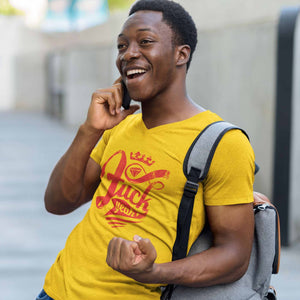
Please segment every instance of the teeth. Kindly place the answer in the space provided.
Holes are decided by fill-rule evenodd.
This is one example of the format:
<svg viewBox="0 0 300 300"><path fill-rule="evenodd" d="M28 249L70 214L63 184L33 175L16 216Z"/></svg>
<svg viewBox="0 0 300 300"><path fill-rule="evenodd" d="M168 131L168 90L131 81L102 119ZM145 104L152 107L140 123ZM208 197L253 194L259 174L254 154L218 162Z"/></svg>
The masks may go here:
<svg viewBox="0 0 300 300"><path fill-rule="evenodd" d="M138 74L141 74L147 72L145 70L141 69L133 69L135 70L130 70L127 72L127 76Z"/></svg>

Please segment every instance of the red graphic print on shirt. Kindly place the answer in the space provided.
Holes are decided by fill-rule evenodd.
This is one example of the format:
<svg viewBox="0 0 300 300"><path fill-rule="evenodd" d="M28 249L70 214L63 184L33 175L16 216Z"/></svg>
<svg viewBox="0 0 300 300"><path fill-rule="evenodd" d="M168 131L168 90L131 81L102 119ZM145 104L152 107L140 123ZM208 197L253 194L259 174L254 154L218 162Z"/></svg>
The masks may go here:
<svg viewBox="0 0 300 300"><path fill-rule="evenodd" d="M130 154L130 159L128 160L124 151L120 150L111 156L102 167L101 177L102 179L105 175L110 182L105 196L98 196L96 199L96 206L100 209L112 202L113 208L106 213L106 219L112 227L122 227L127 223L137 223L147 216L151 199L149 195L152 190L162 190L165 186L163 182L169 178L169 171L165 170L153 170L155 163L152 158L138 152Z"/></svg>

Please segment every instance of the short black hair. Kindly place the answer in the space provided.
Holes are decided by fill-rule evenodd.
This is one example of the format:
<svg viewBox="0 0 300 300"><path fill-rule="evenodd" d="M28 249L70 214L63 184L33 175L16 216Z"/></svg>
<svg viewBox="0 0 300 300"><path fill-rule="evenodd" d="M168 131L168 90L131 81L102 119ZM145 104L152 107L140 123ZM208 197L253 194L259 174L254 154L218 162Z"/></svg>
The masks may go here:
<svg viewBox="0 0 300 300"><path fill-rule="evenodd" d="M168 25L169 25L174 34L173 38L173 42L177 45L182 45L186 44L190 46L191 50L189 61L187 63L187 70L191 62L193 53L196 47L197 41L197 30L194 22L192 18L188 12L179 4L173 1L169 0L140 0L133 4L130 10L129 16L133 14L138 11L146 10L162 12L163 16L163 21Z"/></svg>

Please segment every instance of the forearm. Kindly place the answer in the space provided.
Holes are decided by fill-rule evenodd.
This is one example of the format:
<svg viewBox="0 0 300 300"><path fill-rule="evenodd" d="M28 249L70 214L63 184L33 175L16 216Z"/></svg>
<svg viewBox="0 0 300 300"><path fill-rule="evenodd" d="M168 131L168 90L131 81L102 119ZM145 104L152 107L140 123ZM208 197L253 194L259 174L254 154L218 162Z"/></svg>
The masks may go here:
<svg viewBox="0 0 300 300"><path fill-rule="evenodd" d="M247 270L251 254L253 240L254 226L254 216L252 207L252 203L230 206L219 206L206 208L210 225L214 238L214 246L204 251L192 256L176 261L163 264L158 264L154 266L151 276L148 277L153 283L176 284L194 287L201 287L228 283L238 280Z"/></svg>
<svg viewBox="0 0 300 300"><path fill-rule="evenodd" d="M225 249L212 247L208 250L190 257L185 258L180 260L162 264L155 264L151 280L155 281L152 283L167 284L177 284L192 287L202 287L228 283L238 280L246 271L250 257L246 257L237 259L240 254L228 249Z"/></svg>
<svg viewBox="0 0 300 300"><path fill-rule="evenodd" d="M166 263L155 263L156 257L156 251L152 243L147 239L139 238L132 241L128 241L121 238L115 238L110 241L107 254L107 262L110 267L140 282L156 284L175 284L193 287L202 287L228 283L238 280L247 270L250 258L253 240L254 226L254 219L252 203L247 204L229 206L220 206L212 207L207 209L209 220L215 219L209 223L213 236L213 246L206 250L186 258ZM130 249L139 249L134 251Z"/></svg>
<svg viewBox="0 0 300 300"><path fill-rule="evenodd" d="M79 129L71 145L67 151L59 161L55 167L50 177L48 185L45 194L45 205L47 210L56 214L64 214L72 211L83 203L87 201L84 186L84 177L88 161L92 150L102 135L104 131L93 129L84 124Z"/></svg>
<svg viewBox="0 0 300 300"><path fill-rule="evenodd" d="M152 272L147 273L143 275L139 274L137 278L133 278L138 281L146 283L163 284L175 284L193 287L202 287L228 283L236 281L246 272L248 266L249 258L245 255L243 259L239 254L232 250L213 247L198 254L179 260L161 264L154 264Z"/></svg>

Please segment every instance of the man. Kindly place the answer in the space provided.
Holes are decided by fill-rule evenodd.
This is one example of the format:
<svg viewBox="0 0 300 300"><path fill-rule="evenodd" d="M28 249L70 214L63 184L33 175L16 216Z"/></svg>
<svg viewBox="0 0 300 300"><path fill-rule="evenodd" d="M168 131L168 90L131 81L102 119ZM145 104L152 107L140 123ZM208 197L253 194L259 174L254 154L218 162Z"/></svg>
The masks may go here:
<svg viewBox="0 0 300 300"><path fill-rule="evenodd" d="M185 182L182 166L185 155L194 138L210 123L222 119L217 115L198 106L190 99L186 91L186 75L197 40L196 28L190 16L180 5L168 0L141 0L134 4L118 38L118 48L117 67L131 97L141 104L142 114L132 114L139 108L134 104L127 110L121 110L123 89L119 79L112 87L95 91L93 95L85 123L81 125L73 142L52 173L45 195L46 210L56 214L67 214L92 199L91 206L83 220L76 226L46 277L43 291L40 298L48 296L56 300L131 299L160 299L160 286L167 284L179 284L194 287L210 286L235 281L243 275L247 268L251 251L254 223L252 207L253 195L254 154L246 137L238 130L228 132L218 146L207 178L196 195L189 240L189 248L203 228L206 215L214 237L214 244L209 250L172 263L172 249L176 235L177 214Z"/></svg>

